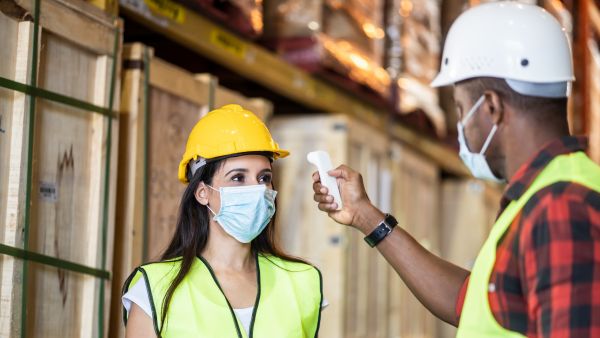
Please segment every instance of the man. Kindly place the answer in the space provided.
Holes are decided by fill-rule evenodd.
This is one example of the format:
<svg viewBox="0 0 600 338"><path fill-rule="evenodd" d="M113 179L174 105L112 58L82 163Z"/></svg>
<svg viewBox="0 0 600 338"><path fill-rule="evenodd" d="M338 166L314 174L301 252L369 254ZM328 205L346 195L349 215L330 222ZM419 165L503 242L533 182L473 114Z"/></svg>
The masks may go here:
<svg viewBox="0 0 600 338"><path fill-rule="evenodd" d="M587 139L569 136L566 114L567 98L573 76L569 43L558 22L541 8L512 2L497 2L474 7L460 16L449 31L444 49L441 70L432 86L454 85L454 97L460 121L458 127L461 157L475 177L496 181L507 180L508 184L501 203L500 214L470 273L437 257L421 246L405 231L398 226L391 215L385 215L370 203L359 174L344 165L329 173L338 179L343 205L340 211L319 181L318 173L313 174L315 199L321 209L337 222L352 226L366 235L365 240L381 252L420 301L436 316L458 327L458 337L600 337L600 168L585 155Z"/></svg>

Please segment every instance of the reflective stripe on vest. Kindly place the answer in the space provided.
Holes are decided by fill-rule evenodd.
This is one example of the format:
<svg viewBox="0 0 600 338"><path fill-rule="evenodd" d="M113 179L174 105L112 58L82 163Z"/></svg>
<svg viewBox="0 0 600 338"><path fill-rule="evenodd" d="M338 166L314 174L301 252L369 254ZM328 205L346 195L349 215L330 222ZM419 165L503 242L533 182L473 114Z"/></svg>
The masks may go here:
<svg viewBox="0 0 600 338"><path fill-rule="evenodd" d="M287 261L273 256L257 256L257 266L258 291L250 328L250 332L246 333L221 289L209 264L201 258L195 259L189 272L174 292L163 329L159 336L162 306L167 290L180 268L181 259L149 264L137 268L125 284L124 291L140 279L145 282L150 293L154 325L157 336L165 338L175 337L238 338L258 337L263 338L303 338L316 337L319 329L322 297L322 278L320 273L315 267L305 264Z"/></svg>
<svg viewBox="0 0 600 338"><path fill-rule="evenodd" d="M512 202L499 217L492 229L490 234L479 253L471 273L457 334L458 338L479 338L498 337L521 338L526 336L503 328L495 319L489 304L488 291L489 283L494 265L497 246L503 236L521 209L536 192L557 182L574 182L600 192L600 167L589 159L583 152L578 152L559 156L552 160L535 179L525 193L517 200Z"/></svg>

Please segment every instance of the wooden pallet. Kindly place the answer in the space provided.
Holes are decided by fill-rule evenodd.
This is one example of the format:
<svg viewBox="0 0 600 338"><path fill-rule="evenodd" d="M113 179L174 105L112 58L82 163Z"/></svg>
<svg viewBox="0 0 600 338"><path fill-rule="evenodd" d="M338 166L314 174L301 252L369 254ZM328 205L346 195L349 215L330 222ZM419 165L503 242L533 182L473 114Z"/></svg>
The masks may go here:
<svg viewBox="0 0 600 338"><path fill-rule="evenodd" d="M101 271L109 271L111 262L114 203L115 175L107 175L107 160L111 163L108 173L116 169L117 137L109 137L109 128L115 136L119 130L117 121L101 114L38 96L35 100L35 120L29 121L29 110L33 102L27 94L0 88L0 118L3 131L0 135L0 154L2 165L0 172L0 237L3 245L31 251L45 256L58 264L68 262ZM120 23L89 4L67 0L41 0L37 55L33 55L34 25L31 21L34 3L2 0L0 19L1 58L0 76L20 83L24 83L104 109L109 108L112 69L119 64ZM18 336L24 330L27 337L97 337L105 323L100 322L100 301L109 302L110 292L103 293L102 289L110 289L110 283L91 274L32 262L27 263L27 279L23 281L23 261L2 255L0 294L3 310L0 316L0 337ZM21 310L25 306L27 312L26 327L21 327ZM31 70L37 68L36 84L31 83ZM29 164L31 168L31 184L28 191L27 170ZM32 145L28 144L30 123L33 127ZM27 304L20 303L23 290L27 296ZM106 307L103 314L106 319L109 311ZM32 64L34 58L39 59L37 66ZM31 164L27 160L31 149Z"/></svg>
<svg viewBox="0 0 600 338"><path fill-rule="evenodd" d="M357 231L337 224L320 211L313 200L311 175L315 170L306 160L306 153L317 149L329 151L334 165L347 164L361 172L371 200L382 210L396 214L403 225L414 221L412 229L420 241L435 251L437 243L436 230L432 225L437 218L438 170L436 166L400 144L391 143L385 135L342 115L309 115L311 116L273 118L271 130L276 140L283 148L291 151L291 156L276 162L276 187L279 191L277 224L283 247L290 253L306 259L318 266L323 273L325 298L331 303L323 312L321 335L325 337L391 337L417 335L424 337L436 337L434 320L409 292L395 272L378 252L368 247ZM416 214L420 210L428 210L426 215Z"/></svg>
<svg viewBox="0 0 600 338"><path fill-rule="evenodd" d="M263 99L249 99L236 92L217 85L217 78L207 74L195 75L153 56L153 49L138 43L125 46L123 55L124 63L121 111L120 158L117 203L117 229L115 240L114 283L121 286L135 267L145 262L159 259L174 233L179 203L185 186L178 181L177 168L185 147L189 133L198 120L207 113L211 102L217 107L232 103L240 104L266 120L273 110L270 102ZM122 320L120 288L114 288L111 309L111 337L124 337L124 330ZM147 89L145 83L146 71L148 75Z"/></svg>
<svg viewBox="0 0 600 338"><path fill-rule="evenodd" d="M441 253L443 258L466 269L471 270L476 257L494 223L499 209L502 192L501 187L473 179L451 179L445 181L442 186L442 200L441 205L442 209L442 225L441 238L445 239L441 243ZM448 338L456 336L456 328L444 323L440 327L440 337Z"/></svg>

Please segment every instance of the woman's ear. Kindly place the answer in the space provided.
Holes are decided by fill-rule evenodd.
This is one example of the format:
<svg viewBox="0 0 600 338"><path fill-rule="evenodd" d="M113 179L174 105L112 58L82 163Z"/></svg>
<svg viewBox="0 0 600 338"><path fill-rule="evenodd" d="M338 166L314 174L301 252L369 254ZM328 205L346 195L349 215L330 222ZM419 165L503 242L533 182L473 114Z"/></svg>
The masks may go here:
<svg viewBox="0 0 600 338"><path fill-rule="evenodd" d="M202 205L207 205L208 203L208 189L209 189L204 182L200 182L195 192L195 197L198 202Z"/></svg>

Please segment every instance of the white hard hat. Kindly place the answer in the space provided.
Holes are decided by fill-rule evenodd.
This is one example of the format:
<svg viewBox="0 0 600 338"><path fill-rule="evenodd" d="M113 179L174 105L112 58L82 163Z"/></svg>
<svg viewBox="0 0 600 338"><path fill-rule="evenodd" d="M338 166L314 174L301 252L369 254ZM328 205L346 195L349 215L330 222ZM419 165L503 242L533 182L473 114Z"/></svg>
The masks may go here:
<svg viewBox="0 0 600 338"><path fill-rule="evenodd" d="M479 5L470 9L457 18L448 32L441 62L441 70L431 84L434 87L450 85L466 79L481 77L492 77L505 79L512 89L524 95L548 97L567 97L571 81L574 81L573 68L570 44L566 34L557 20L545 10L537 6L514 2L501 1Z"/></svg>

